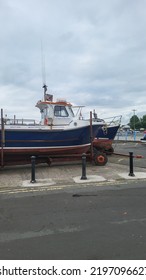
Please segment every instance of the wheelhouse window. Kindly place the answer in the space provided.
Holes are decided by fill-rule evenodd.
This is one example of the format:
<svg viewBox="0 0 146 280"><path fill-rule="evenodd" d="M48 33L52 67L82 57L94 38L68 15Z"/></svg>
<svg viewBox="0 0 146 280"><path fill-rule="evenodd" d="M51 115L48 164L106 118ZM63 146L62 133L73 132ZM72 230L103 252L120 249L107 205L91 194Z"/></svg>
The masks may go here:
<svg viewBox="0 0 146 280"><path fill-rule="evenodd" d="M54 115L57 117L68 117L68 113L65 107L66 106L61 106L57 105L56 107L55 105L54 111Z"/></svg>

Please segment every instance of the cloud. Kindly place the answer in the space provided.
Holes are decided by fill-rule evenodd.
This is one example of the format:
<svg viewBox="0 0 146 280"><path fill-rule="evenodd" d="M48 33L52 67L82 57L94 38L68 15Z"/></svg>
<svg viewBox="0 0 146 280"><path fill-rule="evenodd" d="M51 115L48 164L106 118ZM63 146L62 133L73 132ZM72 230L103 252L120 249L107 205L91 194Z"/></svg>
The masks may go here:
<svg viewBox="0 0 146 280"><path fill-rule="evenodd" d="M127 122L127 115L131 113L133 108L137 108L137 114L141 114L145 109L146 99L145 95L146 83L145 75L146 71L146 40L145 33L146 19L145 14L146 4L145 0L114 0L108 1L90 0L61 0L29 0L24 1L14 0L1 0L0 5L0 32L1 36L0 55L0 105L12 114L13 111L19 114L33 116L37 118L39 113L34 106L37 100L42 97L42 85L45 80L50 90L54 92L56 98L65 98L75 104L85 105L91 108L96 107L100 114L111 115L118 113L122 114ZM41 51L41 45L43 45L43 51Z"/></svg>

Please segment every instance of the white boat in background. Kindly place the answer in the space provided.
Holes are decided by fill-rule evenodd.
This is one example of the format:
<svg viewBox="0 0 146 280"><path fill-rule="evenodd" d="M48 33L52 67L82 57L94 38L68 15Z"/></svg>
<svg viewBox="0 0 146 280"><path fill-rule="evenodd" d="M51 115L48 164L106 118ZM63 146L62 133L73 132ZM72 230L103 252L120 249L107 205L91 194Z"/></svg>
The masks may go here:
<svg viewBox="0 0 146 280"><path fill-rule="evenodd" d="M143 138L140 139L140 141L142 144L146 144L146 131L144 131L144 135Z"/></svg>

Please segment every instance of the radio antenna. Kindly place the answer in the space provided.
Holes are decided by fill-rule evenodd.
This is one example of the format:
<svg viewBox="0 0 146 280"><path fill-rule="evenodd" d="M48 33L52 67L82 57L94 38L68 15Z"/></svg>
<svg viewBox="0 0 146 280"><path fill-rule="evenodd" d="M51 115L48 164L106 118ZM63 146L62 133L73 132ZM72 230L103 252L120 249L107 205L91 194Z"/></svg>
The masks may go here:
<svg viewBox="0 0 146 280"><path fill-rule="evenodd" d="M43 43L41 39L41 54L42 68L42 80L44 92L44 98L43 98L45 101L45 95L47 91L46 78L46 74L45 59L45 54L43 48Z"/></svg>

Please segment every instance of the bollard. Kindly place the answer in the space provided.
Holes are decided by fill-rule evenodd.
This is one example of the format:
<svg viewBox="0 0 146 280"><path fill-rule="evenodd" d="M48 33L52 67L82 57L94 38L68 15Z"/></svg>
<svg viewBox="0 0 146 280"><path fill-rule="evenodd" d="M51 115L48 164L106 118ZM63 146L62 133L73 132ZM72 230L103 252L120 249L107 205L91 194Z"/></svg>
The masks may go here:
<svg viewBox="0 0 146 280"><path fill-rule="evenodd" d="M86 174L86 155L84 152L82 155L82 173L81 180L86 180L87 179Z"/></svg>
<svg viewBox="0 0 146 280"><path fill-rule="evenodd" d="M135 176L133 172L133 152L129 152L129 157L130 161L129 159L130 169L129 176Z"/></svg>
<svg viewBox="0 0 146 280"><path fill-rule="evenodd" d="M29 182L33 183L36 183L35 176L35 161L36 157L35 156L31 156L31 165L32 163L31 168L31 181Z"/></svg>

